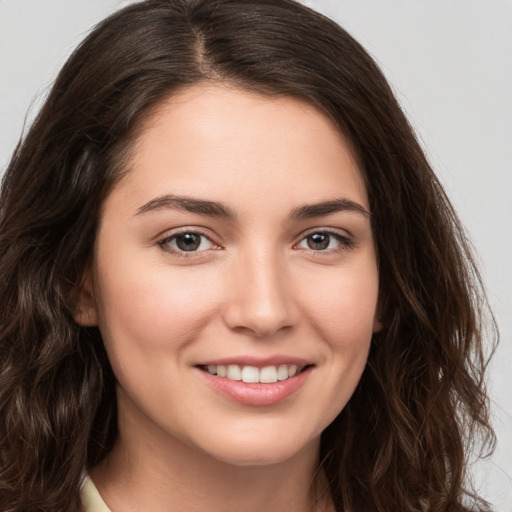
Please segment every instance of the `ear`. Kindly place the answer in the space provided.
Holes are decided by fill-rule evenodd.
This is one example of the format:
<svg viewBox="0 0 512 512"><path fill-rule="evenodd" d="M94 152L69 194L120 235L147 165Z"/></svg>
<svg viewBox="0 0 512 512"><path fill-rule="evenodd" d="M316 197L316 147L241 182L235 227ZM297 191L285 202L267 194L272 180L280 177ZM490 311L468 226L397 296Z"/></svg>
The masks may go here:
<svg viewBox="0 0 512 512"><path fill-rule="evenodd" d="M373 333L375 333L379 332L383 329L383 325L381 321L379 319L377 315L374 319L373 326Z"/></svg>
<svg viewBox="0 0 512 512"><path fill-rule="evenodd" d="M98 325L97 305L95 296L92 276L89 270L85 275L80 285L77 290L76 294L73 317L77 324L84 327L90 327Z"/></svg>

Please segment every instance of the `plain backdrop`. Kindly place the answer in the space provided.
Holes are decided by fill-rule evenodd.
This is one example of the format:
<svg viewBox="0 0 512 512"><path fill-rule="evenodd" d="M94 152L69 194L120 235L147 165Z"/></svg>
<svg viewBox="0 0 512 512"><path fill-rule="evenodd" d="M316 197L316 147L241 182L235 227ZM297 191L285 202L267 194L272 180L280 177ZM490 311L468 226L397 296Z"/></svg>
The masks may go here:
<svg viewBox="0 0 512 512"><path fill-rule="evenodd" d="M476 248L489 295L501 332L501 342L491 366L490 385L495 426L499 442L493 456L474 465L474 478L482 495L493 503L497 511L512 512L512 307L512 0L303 0L306 4L335 19L364 45L382 67L418 134L434 167L467 228ZM32 118L64 60L95 23L118 8L132 2L113 0L0 0L0 173L4 170L21 132L29 109L28 121Z"/></svg>

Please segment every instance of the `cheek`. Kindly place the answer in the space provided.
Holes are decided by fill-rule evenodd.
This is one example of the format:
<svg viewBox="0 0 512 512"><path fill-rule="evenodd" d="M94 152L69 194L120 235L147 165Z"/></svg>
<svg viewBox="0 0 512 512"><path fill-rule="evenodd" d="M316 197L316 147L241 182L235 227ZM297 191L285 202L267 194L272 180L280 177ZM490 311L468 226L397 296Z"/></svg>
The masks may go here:
<svg viewBox="0 0 512 512"><path fill-rule="evenodd" d="M217 292L218 288L213 280L204 280L200 274L193 275L189 272L160 265L155 266L143 265L137 266L132 259L128 265L119 260L115 266L106 266L98 271L100 305L100 327L106 343L140 348L141 356L148 355L155 350L167 351L175 349L192 339L202 330L215 313Z"/></svg>
<svg viewBox="0 0 512 512"><path fill-rule="evenodd" d="M356 269L347 267L320 280L310 282L307 287L309 291L303 294L309 305L302 308L308 312L316 329L331 346L331 350L352 351L357 352L359 347L365 352L374 330L378 297L378 278L376 265L367 264Z"/></svg>
<svg viewBox="0 0 512 512"><path fill-rule="evenodd" d="M309 323L316 335L322 339L325 350L325 373L323 373L323 386L322 397L317 399L330 423L346 405L355 390L365 368L373 334L378 296L378 276L375 261L370 257L364 265L349 265L332 272L331 276L309 284L307 298L309 306L302 309L309 314Z"/></svg>

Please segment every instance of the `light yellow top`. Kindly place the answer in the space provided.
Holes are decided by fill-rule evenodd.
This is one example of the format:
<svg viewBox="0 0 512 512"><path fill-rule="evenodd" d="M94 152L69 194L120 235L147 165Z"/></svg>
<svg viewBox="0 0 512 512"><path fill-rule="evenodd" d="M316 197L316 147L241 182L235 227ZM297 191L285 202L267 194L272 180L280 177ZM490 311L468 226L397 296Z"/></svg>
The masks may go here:
<svg viewBox="0 0 512 512"><path fill-rule="evenodd" d="M86 512L111 512L110 510L104 502L91 479L86 475L83 481L81 491L81 497L82 503Z"/></svg>

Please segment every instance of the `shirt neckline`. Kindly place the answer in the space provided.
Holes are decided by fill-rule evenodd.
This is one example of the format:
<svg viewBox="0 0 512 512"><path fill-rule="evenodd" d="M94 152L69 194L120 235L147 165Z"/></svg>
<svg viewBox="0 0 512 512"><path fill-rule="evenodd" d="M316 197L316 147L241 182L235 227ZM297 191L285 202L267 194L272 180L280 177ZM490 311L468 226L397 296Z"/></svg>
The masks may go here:
<svg viewBox="0 0 512 512"><path fill-rule="evenodd" d="M81 490L81 499L85 512L111 512L103 500L94 484L88 474L86 474L83 480Z"/></svg>

